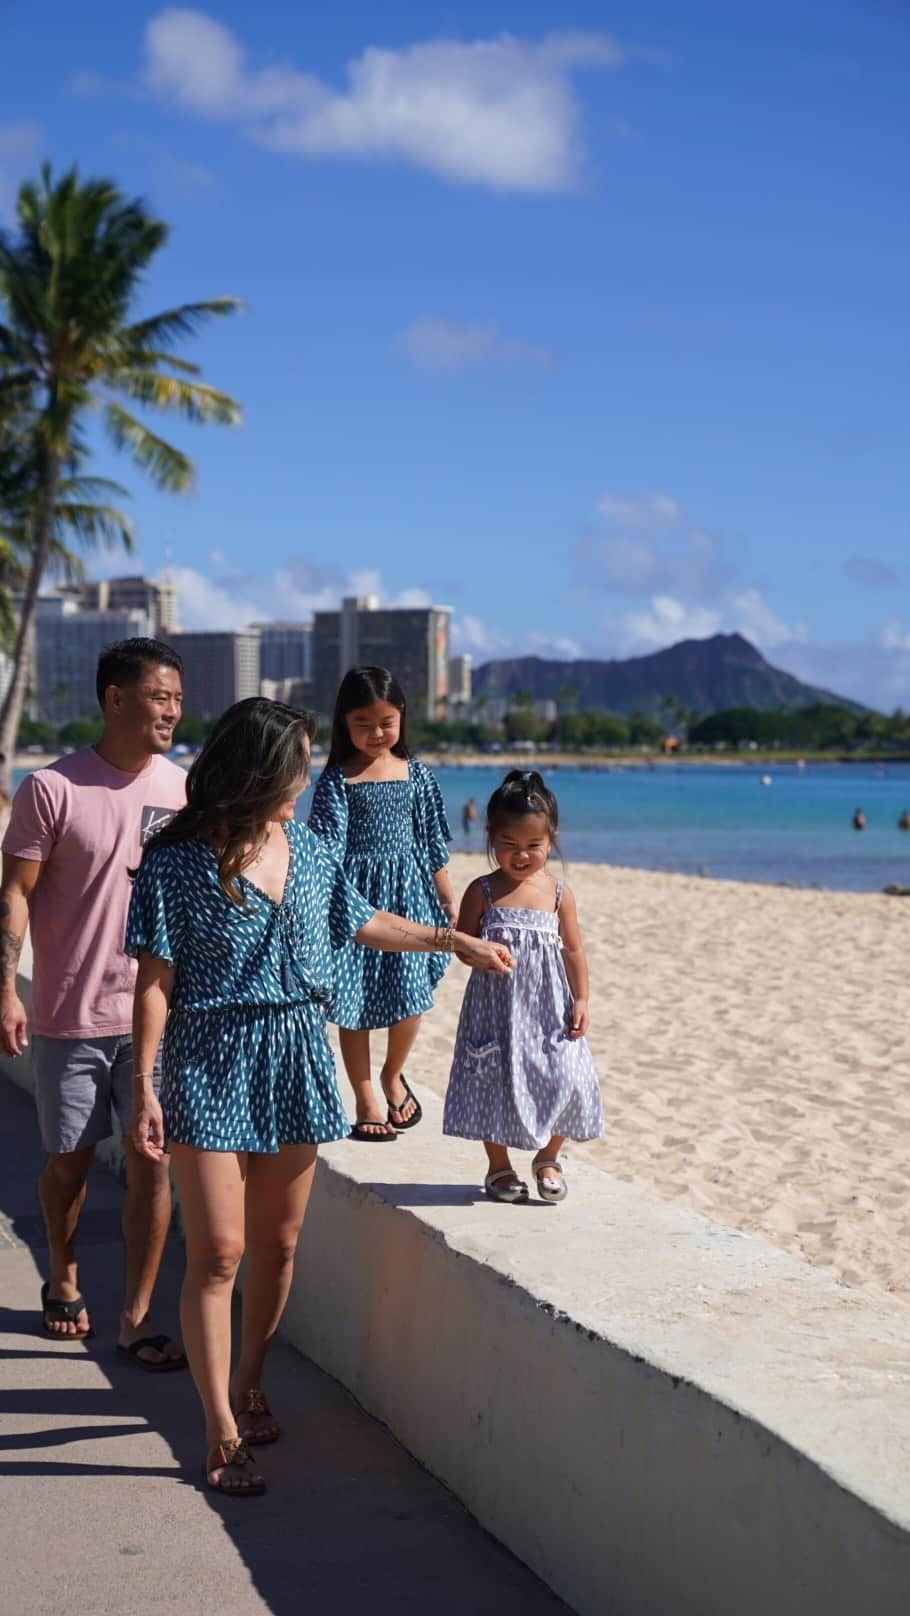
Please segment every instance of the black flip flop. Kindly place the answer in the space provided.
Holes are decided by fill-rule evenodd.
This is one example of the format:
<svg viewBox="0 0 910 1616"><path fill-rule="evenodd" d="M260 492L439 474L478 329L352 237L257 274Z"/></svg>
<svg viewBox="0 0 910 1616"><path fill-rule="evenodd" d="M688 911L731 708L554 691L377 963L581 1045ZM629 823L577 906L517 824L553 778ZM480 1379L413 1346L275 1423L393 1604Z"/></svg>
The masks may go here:
<svg viewBox="0 0 910 1616"><path fill-rule="evenodd" d="M367 1132L366 1129L381 1127L381 1122L374 1122L366 1123L357 1122L350 1128L348 1139L366 1143L378 1143L395 1142L397 1138L397 1133L385 1133Z"/></svg>
<svg viewBox="0 0 910 1616"><path fill-rule="evenodd" d="M405 1090L405 1098L398 1107L389 1105L387 1116L388 1123L395 1128L397 1132L407 1131L417 1125L422 1119L423 1114L421 1105L414 1094L403 1072L400 1076L400 1080ZM393 1110L400 1112L409 1099L413 1101L415 1108L410 1117L400 1122L396 1122L391 1114Z"/></svg>
<svg viewBox="0 0 910 1616"><path fill-rule="evenodd" d="M141 1350L150 1348L162 1354L167 1346L171 1344L171 1338L163 1334L140 1338L127 1347L118 1343L116 1352L144 1371L152 1373L170 1373L187 1367L187 1357L183 1354L177 1357L163 1357L157 1361L139 1357Z"/></svg>
<svg viewBox="0 0 910 1616"><path fill-rule="evenodd" d="M49 1297L49 1282L45 1281L41 1288L41 1303L43 1319L43 1332L50 1339L57 1341L84 1341L94 1336L94 1331L90 1324L88 1330L74 1334L57 1332L48 1328L48 1320L53 1319L74 1323L80 1312L89 1310L81 1295L69 1303Z"/></svg>

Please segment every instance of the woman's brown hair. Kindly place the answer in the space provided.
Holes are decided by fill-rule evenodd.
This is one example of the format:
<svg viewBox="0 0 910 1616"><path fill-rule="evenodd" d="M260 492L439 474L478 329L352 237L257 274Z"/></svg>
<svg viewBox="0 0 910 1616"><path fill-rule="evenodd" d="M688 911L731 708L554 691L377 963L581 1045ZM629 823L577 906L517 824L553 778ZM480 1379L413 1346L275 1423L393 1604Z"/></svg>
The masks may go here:
<svg viewBox="0 0 910 1616"><path fill-rule="evenodd" d="M220 717L187 775L187 804L147 842L144 857L156 849L195 839L207 841L217 850L219 882L228 900L242 907L244 899L237 880L252 851L261 846L276 810L294 796L309 779L309 744L317 731L314 714L260 697L252 697L234 704Z"/></svg>

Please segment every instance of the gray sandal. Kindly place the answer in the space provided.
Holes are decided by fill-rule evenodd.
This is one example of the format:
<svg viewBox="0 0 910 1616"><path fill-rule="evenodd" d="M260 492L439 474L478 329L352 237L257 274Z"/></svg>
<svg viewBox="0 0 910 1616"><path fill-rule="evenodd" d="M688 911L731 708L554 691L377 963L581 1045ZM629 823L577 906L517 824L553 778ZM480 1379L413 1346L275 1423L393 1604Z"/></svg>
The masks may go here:
<svg viewBox="0 0 910 1616"><path fill-rule="evenodd" d="M528 1199L528 1185L519 1179L512 1168L488 1173L483 1181L486 1195L495 1201L509 1204ZM509 1186L503 1185L503 1180L513 1180Z"/></svg>
<svg viewBox="0 0 910 1616"><path fill-rule="evenodd" d="M533 1162L532 1167L537 1185L538 1196L543 1201L553 1203L561 1202L567 1197L568 1189L563 1167L558 1160L546 1159ZM549 1171L558 1173L560 1177L560 1182L557 1186L541 1184L541 1174Z"/></svg>

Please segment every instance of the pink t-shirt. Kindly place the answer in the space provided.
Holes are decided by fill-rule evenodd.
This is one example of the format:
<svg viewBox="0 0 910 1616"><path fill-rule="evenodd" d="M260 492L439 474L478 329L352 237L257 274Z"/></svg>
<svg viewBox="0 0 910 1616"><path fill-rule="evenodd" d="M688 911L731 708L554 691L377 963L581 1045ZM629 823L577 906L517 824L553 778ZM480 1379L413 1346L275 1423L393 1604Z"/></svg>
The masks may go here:
<svg viewBox="0 0 910 1616"><path fill-rule="evenodd" d="M142 847L153 831L185 803L186 771L162 757L155 757L137 774L120 771L88 747L28 776L16 793L2 847L5 854L42 862L44 866L30 903L30 924L33 952L33 981L29 1021L32 1031L46 1036L72 1039L129 1034L137 963L123 952L131 886L128 871L138 865Z"/></svg>

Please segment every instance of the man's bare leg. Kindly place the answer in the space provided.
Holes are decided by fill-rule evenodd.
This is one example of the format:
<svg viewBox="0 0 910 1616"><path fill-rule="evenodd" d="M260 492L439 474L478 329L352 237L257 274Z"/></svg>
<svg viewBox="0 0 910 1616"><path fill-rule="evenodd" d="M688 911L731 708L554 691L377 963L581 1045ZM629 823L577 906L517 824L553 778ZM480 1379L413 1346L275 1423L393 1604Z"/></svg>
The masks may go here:
<svg viewBox="0 0 910 1616"><path fill-rule="evenodd" d="M163 1334L150 1319L151 1301L170 1224L172 1202L168 1159L156 1163L140 1155L127 1140L125 1144L127 1186L124 1201L122 1224L125 1252L125 1287L124 1304L120 1319L119 1345L127 1347L143 1337ZM179 1343L170 1342L163 1354L152 1348L143 1348L140 1356L151 1362L160 1362L164 1358L183 1357Z"/></svg>
<svg viewBox="0 0 910 1616"><path fill-rule="evenodd" d="M73 1303L80 1294L74 1241L79 1218L86 1195L86 1183L95 1147L88 1147L76 1151L49 1154L39 1179L39 1196L48 1238L50 1269L48 1299ZM87 1312L83 1308L75 1320L50 1319L47 1324L49 1333L63 1338L84 1336L91 1324Z"/></svg>

